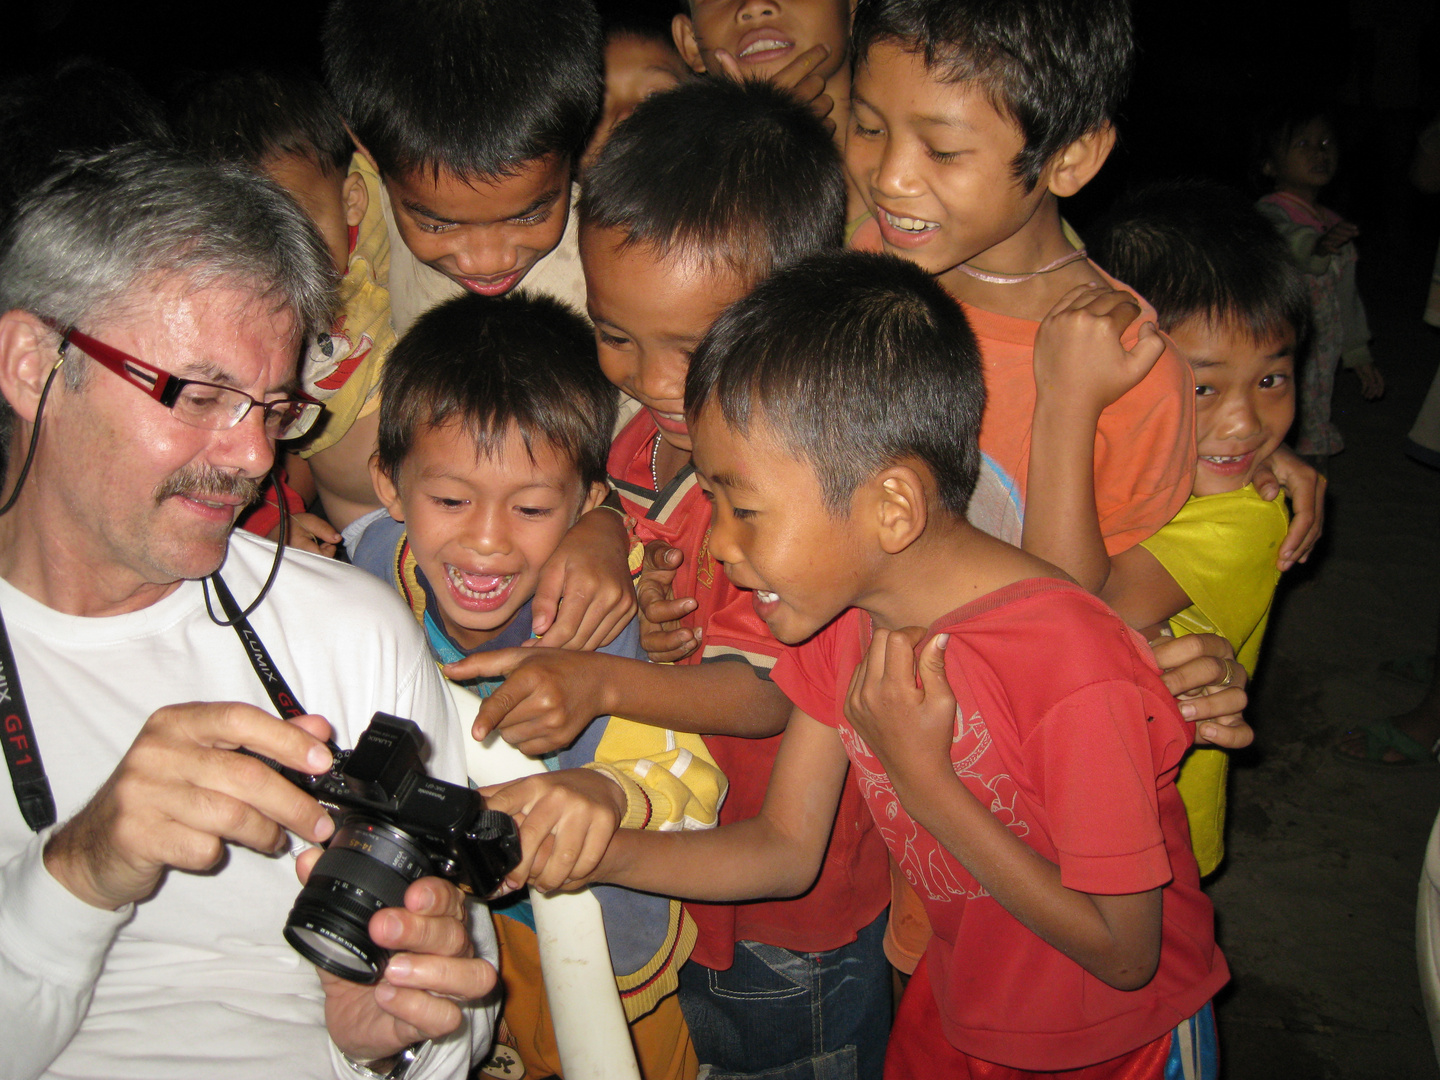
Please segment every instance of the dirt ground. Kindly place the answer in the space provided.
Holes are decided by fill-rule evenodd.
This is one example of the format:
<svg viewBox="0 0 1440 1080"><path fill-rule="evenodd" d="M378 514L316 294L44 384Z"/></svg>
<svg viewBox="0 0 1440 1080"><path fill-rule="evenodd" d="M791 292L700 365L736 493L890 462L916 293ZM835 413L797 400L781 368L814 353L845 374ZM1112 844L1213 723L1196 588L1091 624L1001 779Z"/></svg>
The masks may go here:
<svg viewBox="0 0 1440 1080"><path fill-rule="evenodd" d="M1258 733L1257 747L1236 759L1232 780L1228 859L1209 888L1217 908L1219 936L1235 976L1217 1009L1227 1080L1290 1078L1432 1078L1440 1075L1421 1007L1414 954L1415 901L1426 838L1440 806L1440 770L1372 770L1345 764L1331 752L1336 733L1354 724L1403 712L1420 699L1421 687L1378 670L1386 658L1434 651L1440 603L1440 474L1403 456L1404 439L1440 358L1440 335L1419 321L1422 290L1410 259L1404 273L1375 264L1366 289L1377 357L1389 383L1382 402L1363 402L1355 377L1341 372L1334 410L1348 449L1331 460L1327 534L1316 557L1282 582L1248 716Z"/></svg>

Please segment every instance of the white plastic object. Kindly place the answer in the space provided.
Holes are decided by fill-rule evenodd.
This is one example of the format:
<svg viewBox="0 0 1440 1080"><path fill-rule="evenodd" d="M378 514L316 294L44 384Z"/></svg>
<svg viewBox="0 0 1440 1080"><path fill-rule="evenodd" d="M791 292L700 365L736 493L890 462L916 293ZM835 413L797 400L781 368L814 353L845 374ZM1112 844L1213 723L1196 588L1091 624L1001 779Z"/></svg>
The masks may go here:
<svg viewBox="0 0 1440 1080"><path fill-rule="evenodd" d="M543 979L550 1006L558 1050L567 1080L641 1080L611 965L600 905L587 888L575 893L544 895L531 891L531 902L536 926ZM482 702L473 692L447 681L464 733L468 775L479 786L497 785L544 771L544 765L506 743L494 732L482 743L470 737L469 727Z"/></svg>

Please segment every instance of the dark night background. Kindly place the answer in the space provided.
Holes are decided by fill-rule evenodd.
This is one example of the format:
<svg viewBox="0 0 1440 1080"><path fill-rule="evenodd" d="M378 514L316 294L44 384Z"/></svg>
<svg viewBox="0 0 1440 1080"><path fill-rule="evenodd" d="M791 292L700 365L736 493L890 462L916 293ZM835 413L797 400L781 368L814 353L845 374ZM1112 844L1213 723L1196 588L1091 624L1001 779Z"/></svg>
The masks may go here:
<svg viewBox="0 0 1440 1080"><path fill-rule="evenodd" d="M1066 213L1081 225L1128 183L1146 178L1202 175L1240 184L1246 180L1250 118L1279 94L1318 95L1333 105L1343 136L1342 172L1326 201L1393 245L1393 255L1424 260L1432 249L1437 219L1404 182L1416 132L1440 106L1440 9L1435 0L1218 0L1196 4L1138 0L1134 10L1141 49L1136 79L1121 117L1121 146L1095 184ZM27 47L14 71L43 71L66 56L87 55L126 69L163 98L185 71L267 64L319 70L317 34L324 4L262 0L240 4L186 4L160 5L113 4L92 0L12 0L11 33ZM664 0L612 0L601 9L668 11Z"/></svg>
<svg viewBox="0 0 1440 1080"><path fill-rule="evenodd" d="M1229 1080L1375 1080L1438 1075L1419 999L1414 960L1415 883L1436 803L1434 773L1381 776L1339 764L1330 750L1339 729L1412 706L1419 689L1376 674L1381 659L1430 648L1440 588L1440 475L1404 458L1402 443L1440 356L1440 336L1418 321L1440 234L1440 197L1417 194L1406 179L1418 132L1440 111L1440 0L1214 0L1198 3L1134 0L1140 53L1136 78L1119 120L1121 141L1104 172L1064 210L1080 231L1129 185L1158 178L1209 177L1246 188L1253 117L1283 96L1319 98L1330 107L1341 137L1341 172L1323 200L1360 226L1360 282L1389 390L1381 403L1361 403L1354 378L1337 380L1335 410L1352 448L1332 462L1325 538L1311 563L1286 575L1270 625L1264 662L1247 713L1260 735L1256 748L1235 758L1228 860L1210 887L1235 980L1216 1002ZM69 57L86 56L124 68L164 100L190 72L250 66L318 70L322 0L157 6L80 0L0 0L12 61L1 76L46 71ZM602 0L602 9L667 11L664 0Z"/></svg>

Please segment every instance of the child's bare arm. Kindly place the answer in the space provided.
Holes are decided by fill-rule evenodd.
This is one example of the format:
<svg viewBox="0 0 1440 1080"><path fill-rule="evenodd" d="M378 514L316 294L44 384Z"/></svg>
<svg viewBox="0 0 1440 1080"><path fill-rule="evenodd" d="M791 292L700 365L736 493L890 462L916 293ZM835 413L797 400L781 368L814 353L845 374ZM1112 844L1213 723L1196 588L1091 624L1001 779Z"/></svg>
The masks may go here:
<svg viewBox="0 0 1440 1080"><path fill-rule="evenodd" d="M1110 575L1098 595L1132 627L1142 631L1163 623L1190 605L1189 597L1154 555L1139 544L1112 557Z"/></svg>
<svg viewBox="0 0 1440 1080"><path fill-rule="evenodd" d="M611 642L622 631L635 614L637 604L628 566L629 540L622 516L605 507L598 507L581 516L543 566L532 604L535 631L540 635L537 644L570 649L593 650Z"/></svg>
<svg viewBox="0 0 1440 1080"><path fill-rule="evenodd" d="M1142 326L1137 344L1127 351L1120 342L1121 335L1141 312L1132 295L1091 284L1068 292L1040 324L1034 351L1036 403L1033 417L1022 548L1068 572L1085 590L1099 592L1112 568L1100 526L1094 491L1094 444L1100 412L1144 379L1164 350L1164 341L1152 325Z"/></svg>
<svg viewBox="0 0 1440 1080"><path fill-rule="evenodd" d="M446 677L462 682L478 677L506 676L506 681L485 700L472 728L478 740L497 727L506 741L532 756L570 745L595 716L620 715L637 722L684 732L762 737L780 734L790 713L790 703L773 683L759 677L748 664L728 661L686 666L662 665L603 654L541 648L516 648L477 653L445 668Z"/></svg>
<svg viewBox="0 0 1440 1080"><path fill-rule="evenodd" d="M1021 923L1106 983L1120 989L1136 989L1148 983L1158 963L1161 937L1161 889L1110 897L1080 892L1062 885L1059 868L1025 844L979 802L954 772L949 755L957 705L946 678L943 654L948 635L940 635L925 645L917 664L914 650L925 631L910 628L892 632L877 629L866 657L854 675L845 708L846 716L881 760L905 809L975 876L978 882Z"/></svg>
<svg viewBox="0 0 1440 1080"><path fill-rule="evenodd" d="M620 830L611 842L593 879L685 899L723 901L793 896L807 889L818 876L847 774L848 760L837 732L794 709L778 754L761 813L749 820L711 830L663 833Z"/></svg>

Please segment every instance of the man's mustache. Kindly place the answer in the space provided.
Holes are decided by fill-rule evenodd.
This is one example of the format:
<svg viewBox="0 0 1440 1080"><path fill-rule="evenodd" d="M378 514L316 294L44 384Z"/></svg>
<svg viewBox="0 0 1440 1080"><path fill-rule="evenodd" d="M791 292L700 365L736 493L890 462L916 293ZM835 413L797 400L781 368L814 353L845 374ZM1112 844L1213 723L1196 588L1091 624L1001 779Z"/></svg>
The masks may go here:
<svg viewBox="0 0 1440 1080"><path fill-rule="evenodd" d="M182 468L163 481L156 490L155 499L157 505L173 496L183 496L200 499L220 497L227 498L239 498L245 506L258 499L261 491L261 481L235 473L225 472L206 465L193 465Z"/></svg>

